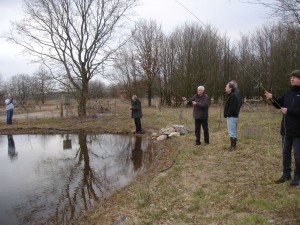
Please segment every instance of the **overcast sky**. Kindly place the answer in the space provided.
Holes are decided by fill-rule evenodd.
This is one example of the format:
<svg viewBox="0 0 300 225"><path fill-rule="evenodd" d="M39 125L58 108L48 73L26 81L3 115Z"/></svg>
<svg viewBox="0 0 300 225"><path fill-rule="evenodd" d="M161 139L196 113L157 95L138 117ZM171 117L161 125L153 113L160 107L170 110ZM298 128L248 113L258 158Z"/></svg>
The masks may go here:
<svg viewBox="0 0 300 225"><path fill-rule="evenodd" d="M239 0L152 0L140 0L140 4L136 9L137 12L136 21L138 18L153 19L162 25L163 31L167 33L173 30L178 26L182 25L186 22L196 22L200 25L207 24L214 26L221 34L226 34L232 40L237 40L241 33L249 33L260 27L268 21L266 17L266 9L259 5L249 4ZM30 63L22 54L20 49L12 43L7 42L3 39L0 39L0 73L4 81L17 74L24 73L32 74L37 69L38 65ZM8 31L10 26L10 21L14 21L22 18L22 0L0 0L0 33ZM191 15L190 10L195 16Z"/></svg>

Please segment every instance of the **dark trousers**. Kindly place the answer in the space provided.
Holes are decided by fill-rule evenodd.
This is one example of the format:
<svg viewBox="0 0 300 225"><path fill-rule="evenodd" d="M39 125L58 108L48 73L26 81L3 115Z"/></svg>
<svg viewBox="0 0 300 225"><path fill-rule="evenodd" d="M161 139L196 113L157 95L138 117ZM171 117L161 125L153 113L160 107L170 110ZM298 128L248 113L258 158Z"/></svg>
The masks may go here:
<svg viewBox="0 0 300 225"><path fill-rule="evenodd" d="M200 144L201 143L200 139L201 131L201 126L202 126L204 133L204 142L208 144L209 142L209 138L208 123L208 119L195 119L195 132L196 140L196 144Z"/></svg>
<svg viewBox="0 0 300 225"><path fill-rule="evenodd" d="M282 153L283 157L283 175L288 176L292 175L291 174L291 170L292 152L292 147L294 150L295 167L294 176L300 179L300 138L292 137L286 137L282 136L282 145L283 149Z"/></svg>
<svg viewBox="0 0 300 225"><path fill-rule="evenodd" d="M141 122L140 118L134 118L135 125L136 129L136 133L139 132L143 131L142 130L141 126Z"/></svg>
<svg viewBox="0 0 300 225"><path fill-rule="evenodd" d="M11 125L12 123L13 114L13 110L7 110L7 124Z"/></svg>

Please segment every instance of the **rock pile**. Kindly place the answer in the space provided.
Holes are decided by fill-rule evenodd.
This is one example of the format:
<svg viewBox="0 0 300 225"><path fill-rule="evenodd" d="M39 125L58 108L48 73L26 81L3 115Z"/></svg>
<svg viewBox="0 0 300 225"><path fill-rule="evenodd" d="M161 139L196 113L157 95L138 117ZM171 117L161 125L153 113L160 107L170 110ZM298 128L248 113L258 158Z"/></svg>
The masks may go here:
<svg viewBox="0 0 300 225"><path fill-rule="evenodd" d="M157 133L153 133L152 136L153 139L156 138L156 140L161 141L167 139L167 138L176 137L190 133L192 130L190 128L186 127L183 125L173 125L165 128L159 129L161 130Z"/></svg>

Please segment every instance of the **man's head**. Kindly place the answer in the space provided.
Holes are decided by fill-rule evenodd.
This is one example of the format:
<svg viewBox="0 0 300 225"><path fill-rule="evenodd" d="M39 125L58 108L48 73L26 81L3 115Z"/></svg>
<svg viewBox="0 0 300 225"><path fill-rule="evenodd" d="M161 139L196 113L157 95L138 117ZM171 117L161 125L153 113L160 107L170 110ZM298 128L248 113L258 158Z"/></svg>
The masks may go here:
<svg viewBox="0 0 300 225"><path fill-rule="evenodd" d="M294 70L290 75L290 81L292 86L300 86L300 70Z"/></svg>
<svg viewBox="0 0 300 225"><path fill-rule="evenodd" d="M197 90L197 94L200 95L202 95L205 89L204 86L198 86Z"/></svg>
<svg viewBox="0 0 300 225"><path fill-rule="evenodd" d="M137 98L137 96L135 95L134 96L133 94L132 99L134 102Z"/></svg>
<svg viewBox="0 0 300 225"><path fill-rule="evenodd" d="M229 94L230 93L235 91L236 89L237 88L235 83L231 81L229 82L228 82L225 88L225 92Z"/></svg>

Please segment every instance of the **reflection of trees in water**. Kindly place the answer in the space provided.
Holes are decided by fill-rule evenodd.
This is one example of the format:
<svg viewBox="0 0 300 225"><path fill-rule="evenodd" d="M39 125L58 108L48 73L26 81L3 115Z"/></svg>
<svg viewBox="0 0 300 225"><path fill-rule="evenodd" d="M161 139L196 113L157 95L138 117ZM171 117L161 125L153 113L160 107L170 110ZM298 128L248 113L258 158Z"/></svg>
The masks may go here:
<svg viewBox="0 0 300 225"><path fill-rule="evenodd" d="M105 192L109 190L109 181L106 177L106 171L100 171L95 172L90 162L90 152L87 145L87 135L83 134L79 134L78 139L80 148L76 156L78 160L74 167L74 171L71 171L67 185L64 193L60 196L56 211L57 212L50 221L53 222L59 222L56 224L69 224L72 220L72 224L79 219L81 212L87 211L94 206L95 201L98 201L100 197L102 197ZM80 175L83 177L80 180L74 179L77 174L78 176L78 169L82 171ZM98 156L97 155L93 153L94 156Z"/></svg>
<svg viewBox="0 0 300 225"><path fill-rule="evenodd" d="M14 208L15 213L18 217L21 224L76 224L82 214L90 209L94 206L95 202L107 195L116 188L122 186L120 183L120 177L127 178L136 176L132 170L140 171L147 168L152 163L154 156L154 152L153 145L149 145L147 142L143 142L141 137L120 135L116 137L99 135L92 135L78 134L79 147L76 152L74 158L43 161L38 170L41 171L45 170L50 179L47 184L40 184L46 186L42 194L39 192L34 196L30 196L26 202ZM95 150L101 148L101 154ZM63 187L59 184L64 181Z"/></svg>
<svg viewBox="0 0 300 225"><path fill-rule="evenodd" d="M109 188L109 182L106 178L106 171L99 171L95 172L90 162L91 163L89 151L87 144L87 135L83 134L79 134L78 138L79 142L79 148L76 153L73 163L74 163L72 167L68 166L62 168L65 174L68 174L67 179L65 182L65 186L58 190L54 190L55 187L48 189L43 192L43 196L31 196L30 200L15 208L15 213L20 220L21 224L76 224L77 221L82 213L88 210L94 205L95 201L99 200ZM50 192L61 192L57 200L51 198L56 195ZM51 207L51 212L47 211Z"/></svg>

